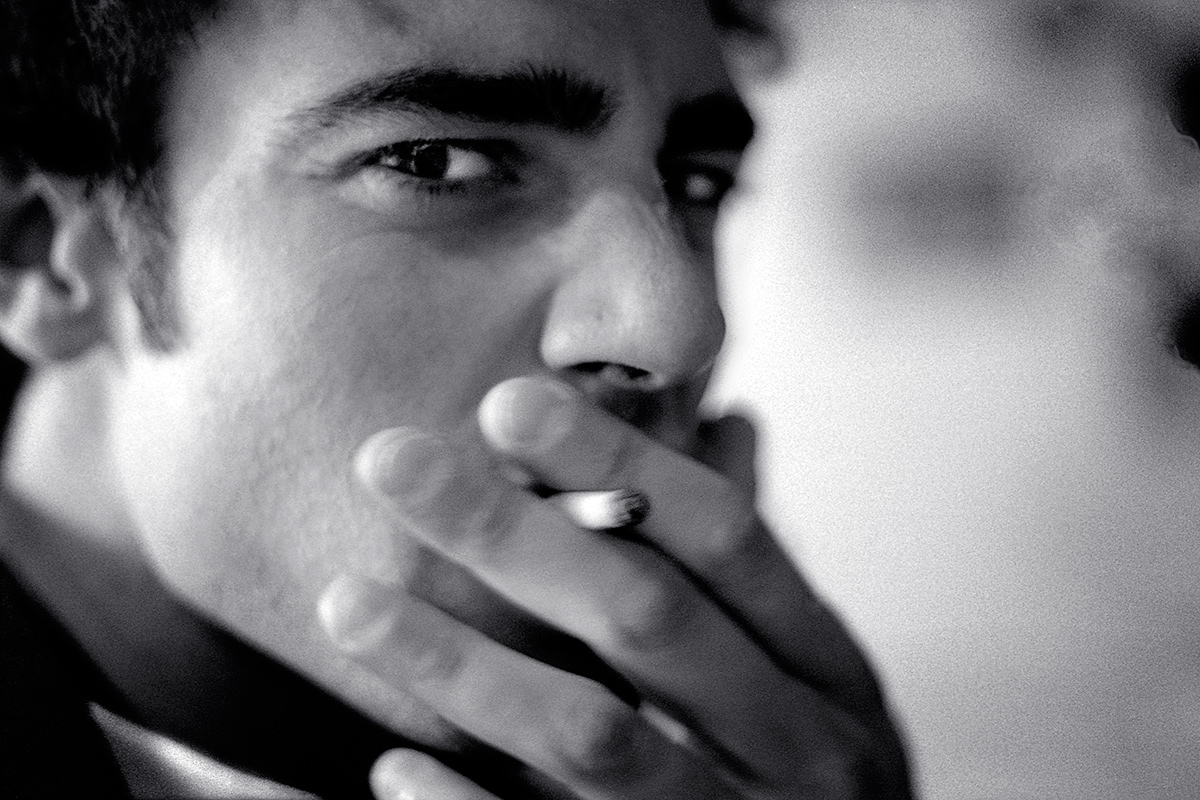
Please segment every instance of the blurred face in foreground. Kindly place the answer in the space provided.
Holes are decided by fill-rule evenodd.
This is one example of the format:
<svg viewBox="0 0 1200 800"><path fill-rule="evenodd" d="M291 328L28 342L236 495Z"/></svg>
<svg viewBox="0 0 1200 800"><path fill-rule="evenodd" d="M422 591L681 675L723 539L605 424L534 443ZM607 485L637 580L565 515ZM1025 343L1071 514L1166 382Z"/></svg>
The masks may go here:
<svg viewBox="0 0 1200 800"><path fill-rule="evenodd" d="M732 383L755 400L774 448L764 468L767 507L804 535L804 564L873 645L911 730L928 797L1108 797L1188 795L1200 780L1200 741L1196 733L1197 572L1200 568L1200 169L1200 5L1154 1L992 4L918 1L873 4L808 3L795 11L805 61L786 91L767 90L757 108L763 158L746 173L766 189L729 229L745 240L728 304L734 326L753 347ZM752 309L754 330L736 312Z"/></svg>
<svg viewBox="0 0 1200 800"><path fill-rule="evenodd" d="M393 533L356 488L349 469L356 446L380 427L403 425L470 436L479 400L495 383L520 374L556 375L672 446L686 447L695 431L695 409L724 332L714 290L711 241L716 209L749 136L749 120L734 97L703 2L484 0L303 3L262 1L234 3L205 29L174 75L165 123L168 152L164 176L174 245L171 271L181 342L164 353L145 345L132 322L123 330L112 410L118 471L130 515L164 579L199 608L318 679L339 664L313 613L318 593L335 573L348 570L389 580L416 571L433 594L453 592L463 575Z"/></svg>

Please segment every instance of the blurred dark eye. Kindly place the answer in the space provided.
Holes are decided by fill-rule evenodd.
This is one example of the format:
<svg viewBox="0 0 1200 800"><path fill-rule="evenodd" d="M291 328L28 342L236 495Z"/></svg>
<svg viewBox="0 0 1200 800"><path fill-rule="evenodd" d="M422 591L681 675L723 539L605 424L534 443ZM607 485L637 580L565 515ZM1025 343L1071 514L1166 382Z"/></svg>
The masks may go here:
<svg viewBox="0 0 1200 800"><path fill-rule="evenodd" d="M728 172L719 168L703 166L688 166L674 169L664 175L663 186L667 195L675 201L695 206L715 208L734 185L734 177Z"/></svg>
<svg viewBox="0 0 1200 800"><path fill-rule="evenodd" d="M1200 55L1193 55L1180 60L1168 85L1168 103L1172 121L1179 132L1194 139L1200 140Z"/></svg>
<svg viewBox="0 0 1200 800"><path fill-rule="evenodd" d="M1191 300L1183 309L1173 326L1171 336L1174 348L1179 357L1190 364L1200 368L1200 296Z"/></svg>

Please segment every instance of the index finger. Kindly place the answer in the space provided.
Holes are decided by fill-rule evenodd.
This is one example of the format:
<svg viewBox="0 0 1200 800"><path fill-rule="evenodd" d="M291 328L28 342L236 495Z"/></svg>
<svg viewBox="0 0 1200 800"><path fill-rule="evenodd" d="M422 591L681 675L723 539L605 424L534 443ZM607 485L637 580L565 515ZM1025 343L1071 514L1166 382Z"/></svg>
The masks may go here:
<svg viewBox="0 0 1200 800"><path fill-rule="evenodd" d="M874 682L864 658L831 612L820 602L760 520L748 495L717 472L662 444L597 407L569 386L548 378L522 376L495 386L480 404L479 419L484 438L500 453L513 458L548 485L564 491L631 487L649 496L652 512L637 530L652 544L682 565L747 628L783 669L816 685L855 687L875 695ZM876 704L878 697L858 698Z"/></svg>

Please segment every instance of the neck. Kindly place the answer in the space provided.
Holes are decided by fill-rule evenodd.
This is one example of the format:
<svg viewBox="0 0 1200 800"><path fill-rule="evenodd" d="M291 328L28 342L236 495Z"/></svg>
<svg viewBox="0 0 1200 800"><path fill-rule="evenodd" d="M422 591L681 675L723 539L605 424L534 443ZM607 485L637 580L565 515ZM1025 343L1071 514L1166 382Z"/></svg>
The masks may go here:
<svg viewBox="0 0 1200 800"><path fill-rule="evenodd" d="M3 466L4 487L0 499L0 551L12 570L85 653L124 704L123 711L137 717L162 722L188 708L179 700L198 670L209 664L213 673L203 679L221 678L222 637L164 590L143 556L134 530L122 508L106 446L105 401L102 354L51 369L31 371L13 410Z"/></svg>
<svg viewBox="0 0 1200 800"><path fill-rule="evenodd" d="M131 553L137 543L120 503L107 446L107 393L104 387L105 354L97 353L62 366L31 370L13 407L2 466L3 484L9 493L44 511L64 532L70 530L73 538L84 537L96 548Z"/></svg>

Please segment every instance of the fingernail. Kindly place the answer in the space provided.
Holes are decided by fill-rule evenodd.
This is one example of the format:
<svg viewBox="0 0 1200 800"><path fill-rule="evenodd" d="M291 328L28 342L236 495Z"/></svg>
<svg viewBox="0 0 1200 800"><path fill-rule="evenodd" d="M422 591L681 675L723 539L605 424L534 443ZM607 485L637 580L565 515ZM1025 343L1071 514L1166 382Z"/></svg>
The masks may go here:
<svg viewBox="0 0 1200 800"><path fill-rule="evenodd" d="M414 754L406 750L395 749L387 751L376 760L369 773L369 780L373 793L382 800L417 800L417 793L409 786L410 778L409 774L413 768Z"/></svg>
<svg viewBox="0 0 1200 800"><path fill-rule="evenodd" d="M506 381L493 388L482 401L479 412L480 426L486 438L499 447L527 451L543 450L556 444L573 425L577 409L578 395L572 388L559 382L542 378L524 377Z"/></svg>
<svg viewBox="0 0 1200 800"><path fill-rule="evenodd" d="M357 576L341 575L328 586L318 602L318 615L326 633L340 649L352 654L366 652L376 647L390 634L396 619L395 600L392 593L396 590Z"/></svg>
<svg viewBox="0 0 1200 800"><path fill-rule="evenodd" d="M371 438L360 450L356 465L357 472L366 484L382 494L402 502L406 505L419 505L434 496L450 477L452 464L445 443L440 439L413 428L399 427L380 432Z"/></svg>

